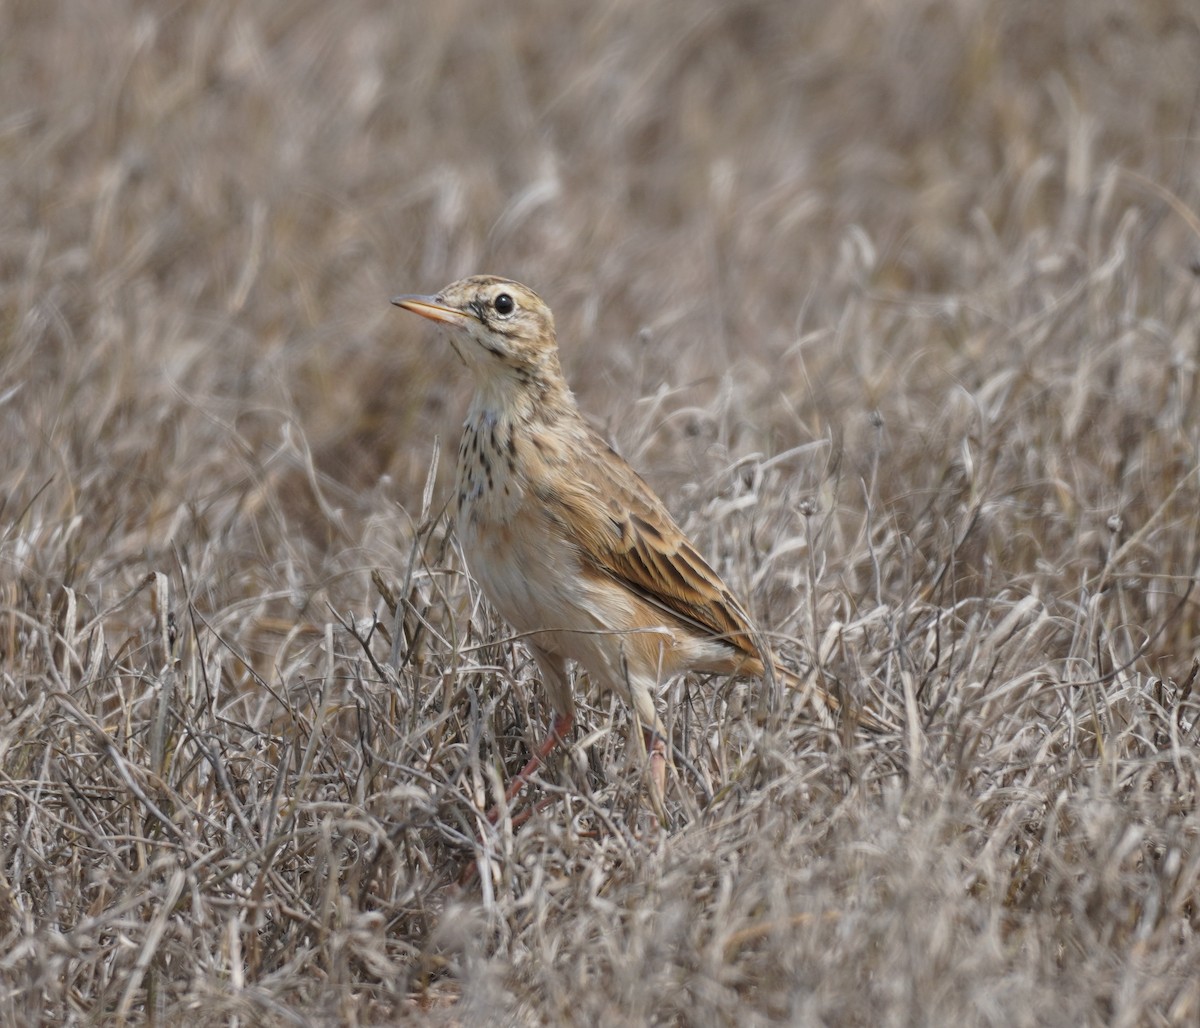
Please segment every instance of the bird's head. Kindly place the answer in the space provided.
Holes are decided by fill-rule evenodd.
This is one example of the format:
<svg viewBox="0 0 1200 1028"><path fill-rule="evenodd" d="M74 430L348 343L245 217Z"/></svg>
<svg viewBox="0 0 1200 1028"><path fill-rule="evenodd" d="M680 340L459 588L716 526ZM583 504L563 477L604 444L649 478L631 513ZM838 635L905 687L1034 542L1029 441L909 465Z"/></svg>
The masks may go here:
<svg viewBox="0 0 1200 1028"><path fill-rule="evenodd" d="M554 323L551 311L535 292L519 283L491 276L473 276L453 283L433 296L405 295L395 297L390 301L399 307L448 326L455 350L482 382L508 377L523 381L559 374Z"/></svg>

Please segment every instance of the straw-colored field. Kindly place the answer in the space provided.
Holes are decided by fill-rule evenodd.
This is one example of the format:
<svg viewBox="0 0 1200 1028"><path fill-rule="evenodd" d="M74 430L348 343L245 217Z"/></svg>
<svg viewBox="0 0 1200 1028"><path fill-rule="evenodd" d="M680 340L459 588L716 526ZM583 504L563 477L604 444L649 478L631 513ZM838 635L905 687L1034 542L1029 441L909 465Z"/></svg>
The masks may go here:
<svg viewBox="0 0 1200 1028"><path fill-rule="evenodd" d="M1195 1025L1200 1019L1200 589L1200 11L1191 0L751 2L262 0L256 3L12 0L0 6L0 1023L383 1024ZM823 728L794 693L769 710L757 681L671 681L659 698L674 752L666 826L647 817L637 726L621 701L586 691L572 744L527 795L549 803L518 827L481 818L549 722L531 662L465 576L444 509L470 380L442 335L386 301L483 270L527 281L556 309L565 368L584 410L655 487L792 665L900 726L879 738Z"/></svg>

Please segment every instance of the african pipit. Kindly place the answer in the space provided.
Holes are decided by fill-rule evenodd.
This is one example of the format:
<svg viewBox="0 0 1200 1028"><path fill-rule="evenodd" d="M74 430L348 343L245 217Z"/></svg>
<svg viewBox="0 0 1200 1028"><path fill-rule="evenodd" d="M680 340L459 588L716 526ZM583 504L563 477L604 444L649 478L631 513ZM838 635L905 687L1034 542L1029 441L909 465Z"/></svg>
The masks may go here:
<svg viewBox="0 0 1200 1028"><path fill-rule="evenodd" d="M771 659L741 604L685 537L658 496L584 420L560 370L552 311L531 289L490 275L456 281L434 296L398 295L391 303L447 326L454 350L474 374L476 390L465 424L457 464L457 531L470 571L493 606L523 636L534 657L555 716L549 734L507 791L511 800L574 724L574 704L566 663L572 658L597 682L631 701L645 734L650 760L650 796L661 816L665 781L665 730L654 705L655 688L671 676L690 670L744 676L771 675L763 659ZM810 685L815 698L834 711L838 705L834 697Z"/></svg>

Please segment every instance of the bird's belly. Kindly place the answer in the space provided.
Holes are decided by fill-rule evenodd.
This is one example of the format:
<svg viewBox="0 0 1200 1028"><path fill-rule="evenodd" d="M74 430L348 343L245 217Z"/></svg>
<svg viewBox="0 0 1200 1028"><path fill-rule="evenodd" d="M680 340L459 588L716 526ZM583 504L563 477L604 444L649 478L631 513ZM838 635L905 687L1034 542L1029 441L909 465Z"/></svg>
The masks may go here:
<svg viewBox="0 0 1200 1028"><path fill-rule="evenodd" d="M518 633L530 633L529 643L566 656L574 656L575 647L563 639L563 633L594 632L599 625L592 598L580 572L578 555L567 541L546 530L537 514L518 515L503 521L489 521L468 515L459 517L458 534L471 574L495 609Z"/></svg>
<svg viewBox="0 0 1200 1028"><path fill-rule="evenodd" d="M689 667L722 668L732 650L720 642L686 631L617 584L585 571L576 548L535 512L502 522L483 520L476 509L475 516L459 513L458 534L472 575L493 607L528 645L578 661L605 687L624 690L626 675L648 683L659 682Z"/></svg>

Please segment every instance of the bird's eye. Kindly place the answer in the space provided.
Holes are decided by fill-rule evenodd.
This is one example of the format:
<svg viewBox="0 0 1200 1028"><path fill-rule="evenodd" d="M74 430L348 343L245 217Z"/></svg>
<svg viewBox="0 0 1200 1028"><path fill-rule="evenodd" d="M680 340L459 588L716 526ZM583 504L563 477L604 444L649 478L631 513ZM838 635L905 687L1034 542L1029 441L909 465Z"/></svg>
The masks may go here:
<svg viewBox="0 0 1200 1028"><path fill-rule="evenodd" d="M512 297L507 293L501 293L495 297L493 304L494 308L498 314L505 316L511 314L515 308L515 303Z"/></svg>

